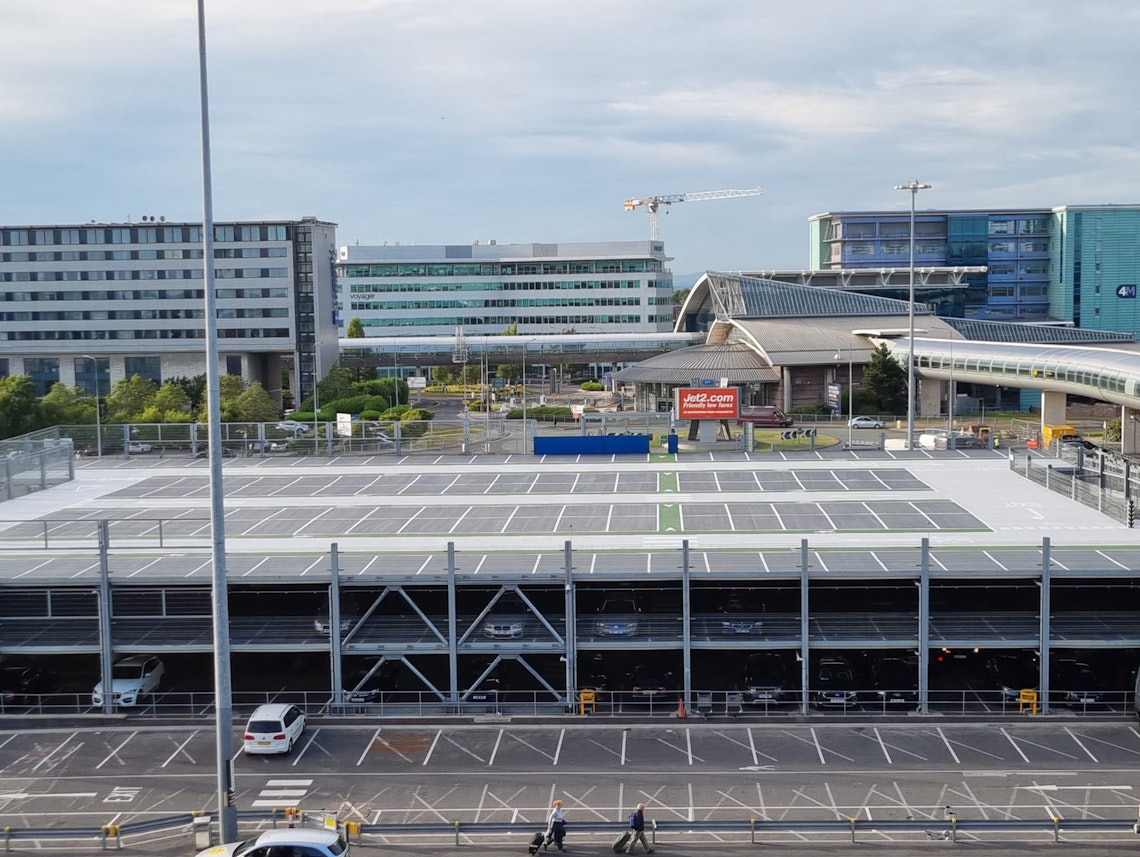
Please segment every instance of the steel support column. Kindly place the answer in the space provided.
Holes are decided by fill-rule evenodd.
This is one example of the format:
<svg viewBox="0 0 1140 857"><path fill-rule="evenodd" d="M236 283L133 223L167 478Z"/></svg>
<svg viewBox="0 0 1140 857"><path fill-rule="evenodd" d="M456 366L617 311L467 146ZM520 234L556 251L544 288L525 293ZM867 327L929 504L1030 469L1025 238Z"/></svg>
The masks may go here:
<svg viewBox="0 0 1140 857"><path fill-rule="evenodd" d="M109 714L113 712L112 694L113 682L113 650L111 631L111 613L112 609L108 551L109 547L109 531L107 519L100 519L97 526L100 575L99 582L98 613L100 648L100 663L103 692L103 712Z"/></svg>
<svg viewBox="0 0 1140 857"><path fill-rule="evenodd" d="M801 640L800 645L801 689L801 712L807 715L809 707L809 681L810 673L809 654L810 650L809 639L810 632L809 619L809 581L808 568L809 564L808 539L802 539L800 548L801 558L800 597L800 632Z"/></svg>
<svg viewBox="0 0 1140 857"><path fill-rule="evenodd" d="M1042 537L1042 570L1040 584L1040 597L1039 664L1040 672L1039 685L1040 693L1038 702L1041 713L1045 715L1050 714L1049 695L1050 661L1050 639L1051 585L1051 541L1049 537Z"/></svg>
<svg viewBox="0 0 1140 857"><path fill-rule="evenodd" d="M691 639L691 610L690 587L690 542L686 538L682 543L682 621L683 643L683 698L686 712L692 710Z"/></svg>
<svg viewBox="0 0 1140 857"><path fill-rule="evenodd" d="M449 662L449 700L454 703L458 703L458 655L457 651L456 578L455 547L454 542L447 542L448 595L448 628L447 639Z"/></svg>
<svg viewBox="0 0 1140 857"><path fill-rule="evenodd" d="M328 594L328 613L329 617L332 699L334 704L342 703L343 682L341 664L341 651L342 645L340 607L339 566L339 552L337 542L330 545L330 584Z"/></svg>
<svg viewBox="0 0 1140 857"><path fill-rule="evenodd" d="M565 540L564 546L565 632L566 703L572 707L577 700L576 658L576 593L573 576L573 553L571 540Z"/></svg>
<svg viewBox="0 0 1140 857"><path fill-rule="evenodd" d="M921 541L920 574L918 589L918 673L919 711L923 714L929 713L930 611L930 547L929 538L924 537Z"/></svg>

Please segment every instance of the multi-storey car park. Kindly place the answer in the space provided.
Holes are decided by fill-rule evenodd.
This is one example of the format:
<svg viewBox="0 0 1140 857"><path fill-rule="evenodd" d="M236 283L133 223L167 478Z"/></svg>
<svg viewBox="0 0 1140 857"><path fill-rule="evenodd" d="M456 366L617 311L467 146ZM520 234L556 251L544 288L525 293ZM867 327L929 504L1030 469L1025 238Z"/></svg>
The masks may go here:
<svg viewBox="0 0 1140 857"><path fill-rule="evenodd" d="M691 460L637 456L571 462L514 456L315 460L246 459L226 461L230 633L238 711L267 696L301 702L311 711L366 716L485 712L577 712L583 691L593 691L598 714L674 713L679 705L721 713L948 711L982 716L1019 710L1004 673L1030 665L1014 690L1033 689L1047 711L1124 712L1130 676L1140 657L1140 614L1132 606L1140 549L1132 530L1020 479L1000 452L863 454L856 460L720 452ZM158 655L166 664L166 681L153 710L171 713L208 710L211 697L210 567L205 464L193 460L134 460L112 466L84 463L72 490L44 492L5 511L28 520L3 527L0 571L2 647L8 662L34 664L60 673L62 693L33 704L87 710L102 665L128 654ZM852 696L828 701L823 673L838 661L853 673ZM1087 665L1097 687L1071 686L1073 664Z"/></svg>

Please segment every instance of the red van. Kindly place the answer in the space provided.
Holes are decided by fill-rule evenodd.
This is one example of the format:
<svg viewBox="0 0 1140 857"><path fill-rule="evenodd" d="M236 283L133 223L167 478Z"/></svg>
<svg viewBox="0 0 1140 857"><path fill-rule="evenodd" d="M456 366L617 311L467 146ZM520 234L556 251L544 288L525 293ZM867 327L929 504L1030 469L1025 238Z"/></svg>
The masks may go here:
<svg viewBox="0 0 1140 857"><path fill-rule="evenodd" d="M742 406L736 424L741 425L746 422L751 423L756 426L775 427L787 428L793 425L794 420L778 408L774 406Z"/></svg>

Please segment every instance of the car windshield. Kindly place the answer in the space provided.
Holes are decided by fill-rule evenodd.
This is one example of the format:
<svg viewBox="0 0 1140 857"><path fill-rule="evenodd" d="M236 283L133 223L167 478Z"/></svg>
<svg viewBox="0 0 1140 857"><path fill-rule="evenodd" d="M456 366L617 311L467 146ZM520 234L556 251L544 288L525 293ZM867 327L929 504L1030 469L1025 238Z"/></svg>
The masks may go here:
<svg viewBox="0 0 1140 857"><path fill-rule="evenodd" d="M249 722L247 731L255 734L275 733L282 730L282 725L279 721L259 720Z"/></svg>
<svg viewBox="0 0 1140 857"><path fill-rule="evenodd" d="M136 679L142 677L144 674L143 666L137 663L118 663L113 666L113 679Z"/></svg>

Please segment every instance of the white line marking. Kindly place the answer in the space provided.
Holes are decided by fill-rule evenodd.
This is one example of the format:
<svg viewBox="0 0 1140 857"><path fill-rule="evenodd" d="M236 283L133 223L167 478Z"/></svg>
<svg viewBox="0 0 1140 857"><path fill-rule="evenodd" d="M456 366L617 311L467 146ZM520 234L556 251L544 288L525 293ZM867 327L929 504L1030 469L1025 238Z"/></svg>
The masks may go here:
<svg viewBox="0 0 1140 857"><path fill-rule="evenodd" d="M1006 737L1009 742L1027 765L1030 761L1014 740L1009 734L1004 727L1000 727L999 731Z"/></svg>

